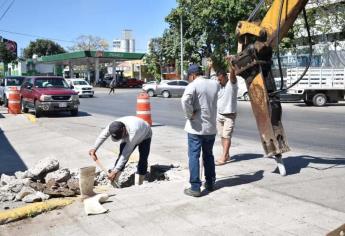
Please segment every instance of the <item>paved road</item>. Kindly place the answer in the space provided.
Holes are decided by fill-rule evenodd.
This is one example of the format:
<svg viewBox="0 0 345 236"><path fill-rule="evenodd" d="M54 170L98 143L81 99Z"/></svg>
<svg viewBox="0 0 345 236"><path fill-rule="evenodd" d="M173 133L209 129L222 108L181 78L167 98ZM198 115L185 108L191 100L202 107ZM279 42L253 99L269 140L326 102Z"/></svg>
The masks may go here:
<svg viewBox="0 0 345 236"><path fill-rule="evenodd" d="M307 107L302 103L283 103L283 123L288 139L289 144L291 148L300 148L317 152L328 153L330 157L337 156L342 156L345 151L345 103L326 107ZM135 114L136 94L141 90L137 89L117 90L115 95L108 95L106 90L99 90L95 97L91 99L82 97L80 110L85 112L111 115L115 117ZM180 104L180 100L176 98L165 99L161 97L155 97L151 99L153 122L181 128L184 126L184 120ZM235 133L234 135L241 138L250 140L259 141L259 136L249 102L240 101L238 108L238 116Z"/></svg>

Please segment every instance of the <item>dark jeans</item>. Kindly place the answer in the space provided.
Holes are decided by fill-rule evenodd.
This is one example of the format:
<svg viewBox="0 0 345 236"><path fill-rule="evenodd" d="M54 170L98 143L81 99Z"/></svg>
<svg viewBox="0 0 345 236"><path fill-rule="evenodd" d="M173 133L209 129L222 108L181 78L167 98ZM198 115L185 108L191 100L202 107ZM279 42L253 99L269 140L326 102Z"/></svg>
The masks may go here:
<svg viewBox="0 0 345 236"><path fill-rule="evenodd" d="M147 173L148 161L148 157L150 152L151 138L147 138L149 139L146 139L136 146L132 151L133 152L138 145L139 151L139 160L137 168L137 173L140 175L144 175ZM126 145L126 143L121 143L120 146L120 152L118 158L115 163L115 167L121 155L123 150ZM123 171L125 167L126 166L122 166L124 167L120 170Z"/></svg>
<svg viewBox="0 0 345 236"><path fill-rule="evenodd" d="M200 191L201 184L200 175L200 170L199 157L202 150L203 166L204 164L206 182L210 185L214 183L216 175L215 174L215 166L213 152L213 147L215 140L215 135L197 135L188 133L188 151L189 163L190 179L191 189L194 191Z"/></svg>
<svg viewBox="0 0 345 236"><path fill-rule="evenodd" d="M111 87L109 93L110 95L112 91L114 94L115 92L115 87Z"/></svg>

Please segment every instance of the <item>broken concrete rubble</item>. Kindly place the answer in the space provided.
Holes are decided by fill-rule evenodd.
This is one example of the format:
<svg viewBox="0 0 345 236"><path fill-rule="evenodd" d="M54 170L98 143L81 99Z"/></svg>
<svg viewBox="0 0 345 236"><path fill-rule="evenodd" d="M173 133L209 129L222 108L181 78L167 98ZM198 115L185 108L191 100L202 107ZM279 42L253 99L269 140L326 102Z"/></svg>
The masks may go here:
<svg viewBox="0 0 345 236"><path fill-rule="evenodd" d="M79 179L75 178L70 178L67 182L67 184L68 188L76 193L76 194L80 194L79 183Z"/></svg>
<svg viewBox="0 0 345 236"><path fill-rule="evenodd" d="M0 178L0 202L16 201L29 202L43 201L49 198L60 197L70 197L80 194L79 181L79 170L70 170L66 168L59 169L59 161L49 158L40 160L33 168L26 171L17 171L14 176L2 174ZM180 169L175 165L159 165L158 164L150 166L150 171L146 177L146 180L151 181L172 180L176 178ZM137 170L137 163L129 163L120 176L118 180L118 186L122 188L134 185L135 181L135 174ZM94 185L108 185L110 182L107 177L107 173L101 171L96 172Z"/></svg>
<svg viewBox="0 0 345 236"><path fill-rule="evenodd" d="M44 200L48 200L50 197L50 196L41 192L36 192L36 195L42 199L44 202Z"/></svg>
<svg viewBox="0 0 345 236"><path fill-rule="evenodd" d="M25 172L20 171L16 171L18 172L15 172L15 177L18 179L24 179L29 177L28 172L29 171L23 171Z"/></svg>
<svg viewBox="0 0 345 236"><path fill-rule="evenodd" d="M0 186L8 185L9 183L16 179L16 178L15 176L11 176L4 174L2 174L0 178Z"/></svg>
<svg viewBox="0 0 345 236"><path fill-rule="evenodd" d="M121 188L133 186L135 182L135 174L137 170L137 164L133 163L129 163L121 174L118 180L118 184Z"/></svg>
<svg viewBox="0 0 345 236"><path fill-rule="evenodd" d="M21 200L24 202L29 203L38 202L42 201L47 200L49 199L49 195L47 195L43 193L38 191L38 192L33 193L26 196Z"/></svg>
<svg viewBox="0 0 345 236"><path fill-rule="evenodd" d="M34 167L29 169L28 172L30 177L33 178L41 178L43 177L48 173L56 170L59 169L59 164L58 160L51 158L48 157L39 161Z"/></svg>
<svg viewBox="0 0 345 236"><path fill-rule="evenodd" d="M6 174L1 175L0 198L0 202L7 201L14 201L12 200L27 202L45 201L51 197L65 197L74 196L79 193L78 180L72 180L67 183L71 176L70 169L59 169L59 161L49 158L47 158L40 161L31 169L25 172L17 171L14 176L4 175ZM24 178L29 176L31 178Z"/></svg>
<svg viewBox="0 0 345 236"><path fill-rule="evenodd" d="M49 180L53 179L57 182L66 182L71 177L69 169L65 168L63 169L59 169L53 172L48 173L45 178L45 179L46 184Z"/></svg>
<svg viewBox="0 0 345 236"><path fill-rule="evenodd" d="M118 186L121 188L129 187L135 184L135 174L137 170L137 164L133 163L129 163L121 174L117 182L117 186ZM106 185L110 184L110 181L108 179L107 174L103 171L98 171L97 173L96 171L95 184L96 185Z"/></svg>
<svg viewBox="0 0 345 236"><path fill-rule="evenodd" d="M16 197L14 198L18 201L22 200L24 197L30 194L36 193L34 192L36 191L32 188L28 186L24 186L19 193L17 193Z"/></svg>
<svg viewBox="0 0 345 236"><path fill-rule="evenodd" d="M52 197L71 197L76 195L76 193L68 188L67 186L59 186L59 184L57 188L45 188L43 191L43 193L50 195Z"/></svg>
<svg viewBox="0 0 345 236"><path fill-rule="evenodd" d="M13 193L9 192L0 191L0 202L11 201L15 199L15 195Z"/></svg>
<svg viewBox="0 0 345 236"><path fill-rule="evenodd" d="M13 181L9 184L9 188L12 192L16 193L21 192L19 191L23 188L21 187L28 185L31 181L31 180L27 178L28 179L17 179Z"/></svg>
<svg viewBox="0 0 345 236"><path fill-rule="evenodd" d="M43 183L39 182L32 182L28 185L31 187L36 191L43 191L45 187L45 185Z"/></svg>
<svg viewBox="0 0 345 236"><path fill-rule="evenodd" d="M110 182L107 177L107 174L103 171L97 171L96 174L95 183L96 187L98 185L108 185Z"/></svg>

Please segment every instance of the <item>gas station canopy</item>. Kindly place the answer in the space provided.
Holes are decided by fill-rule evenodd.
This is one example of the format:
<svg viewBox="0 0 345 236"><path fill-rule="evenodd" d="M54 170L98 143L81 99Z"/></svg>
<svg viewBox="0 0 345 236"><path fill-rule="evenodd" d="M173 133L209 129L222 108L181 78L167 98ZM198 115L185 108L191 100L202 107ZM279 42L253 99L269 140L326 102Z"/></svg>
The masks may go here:
<svg viewBox="0 0 345 236"><path fill-rule="evenodd" d="M100 51L77 51L75 52L58 54L54 55L47 56L43 56L37 59L38 63L42 63L60 65L68 65L71 63L74 65L86 65L90 63L94 63L97 58L98 63L109 63L121 61L135 60L139 60L143 58L145 54L143 53L134 53L122 52Z"/></svg>

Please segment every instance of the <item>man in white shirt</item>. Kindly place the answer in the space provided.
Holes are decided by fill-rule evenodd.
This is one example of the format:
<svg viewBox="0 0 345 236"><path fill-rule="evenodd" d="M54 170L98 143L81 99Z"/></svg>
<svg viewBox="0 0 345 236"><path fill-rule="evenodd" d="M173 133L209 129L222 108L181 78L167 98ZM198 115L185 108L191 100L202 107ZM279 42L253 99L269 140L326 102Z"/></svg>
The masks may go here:
<svg viewBox="0 0 345 236"><path fill-rule="evenodd" d="M94 162L98 159L96 153L98 149L109 136L111 136L112 141L116 142L121 141L120 148L119 156L115 163L114 167L108 175L108 179L112 182L119 177L119 176L124 169L127 162L134 149L138 146L139 150L139 160L137 172L139 176L138 184L142 184L144 179L147 172L148 161L148 157L150 152L150 146L151 142L152 132L150 125L146 122L140 118L133 116L127 116L118 119L115 121L110 123L100 134L96 140L93 148L89 151L89 155L93 158Z"/></svg>
<svg viewBox="0 0 345 236"><path fill-rule="evenodd" d="M213 152L213 146L215 141L216 129L217 101L217 94L220 86L216 80L206 79L203 75L201 67L193 63L188 70L188 76L190 83L186 88L181 99L182 106L186 119L185 131L188 133L188 147L189 167L191 188L185 189L184 193L190 196L197 197L201 196L201 191L200 168L199 161L201 150L202 152L203 162L205 170L205 188L210 191L214 190L214 185L216 176L215 171L215 166Z"/></svg>
<svg viewBox="0 0 345 236"><path fill-rule="evenodd" d="M218 80L221 86L221 87L218 93L217 112L217 126L218 134L221 138L223 150L222 156L216 160L216 165L223 165L230 162L230 156L229 151L231 144L231 139L234 128L237 111L237 100L238 86L236 77L233 69L231 67L230 72L230 79L228 78L228 74L224 71L219 71L217 74Z"/></svg>

